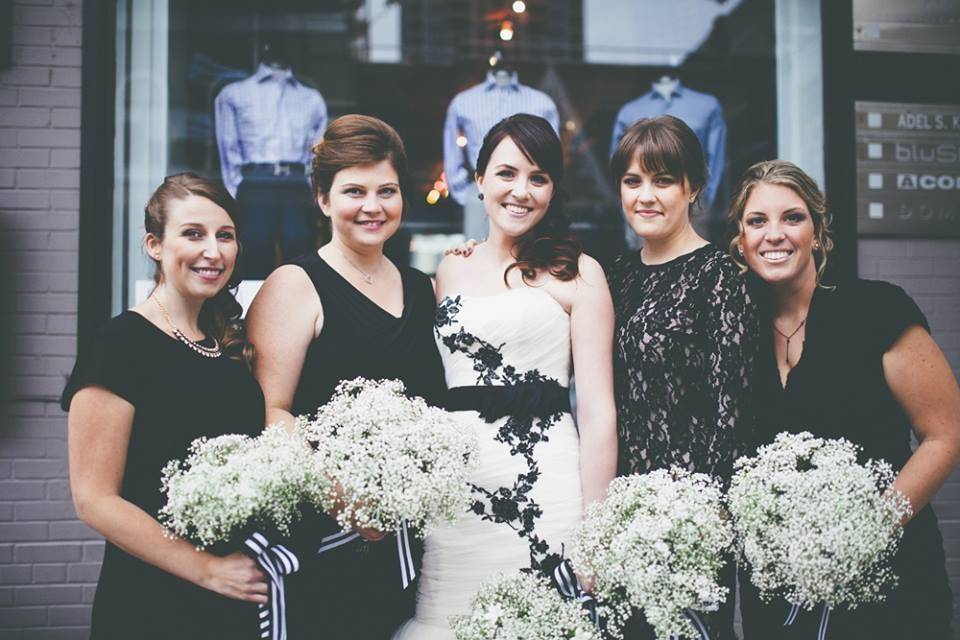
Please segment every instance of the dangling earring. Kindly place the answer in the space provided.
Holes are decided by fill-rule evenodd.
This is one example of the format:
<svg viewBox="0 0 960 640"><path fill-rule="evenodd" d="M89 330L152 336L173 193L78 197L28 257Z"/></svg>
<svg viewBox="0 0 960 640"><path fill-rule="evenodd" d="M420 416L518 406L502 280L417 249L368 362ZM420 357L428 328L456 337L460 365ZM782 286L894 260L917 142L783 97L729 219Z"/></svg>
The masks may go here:
<svg viewBox="0 0 960 640"><path fill-rule="evenodd" d="M815 251L819 251L821 247L819 242L815 240L813 244L813 250Z"/></svg>
<svg viewBox="0 0 960 640"><path fill-rule="evenodd" d="M484 199L484 194L482 193L478 193L477 196L480 201L483 201Z"/></svg>
<svg viewBox="0 0 960 640"><path fill-rule="evenodd" d="M738 252L740 256L743 256L744 254L743 250L742 245L738 243L736 246Z"/></svg>

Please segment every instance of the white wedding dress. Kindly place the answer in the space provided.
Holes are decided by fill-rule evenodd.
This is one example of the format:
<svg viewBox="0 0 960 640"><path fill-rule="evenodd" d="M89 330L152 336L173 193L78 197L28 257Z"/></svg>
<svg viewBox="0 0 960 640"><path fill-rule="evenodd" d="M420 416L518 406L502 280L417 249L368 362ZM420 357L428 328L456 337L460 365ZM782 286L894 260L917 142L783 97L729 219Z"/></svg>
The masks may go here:
<svg viewBox="0 0 960 640"><path fill-rule="evenodd" d="M453 640L449 616L469 613L471 601L481 584L502 571L510 573L529 567L548 553L561 554L563 544L569 549L572 531L581 519L582 503L579 470L579 438L568 406L545 417L540 399L540 414L528 409L525 418L512 415L488 422L478 418L479 461L473 476L475 509L462 515L455 524L435 530L426 540L415 615L394 634L394 640ZM448 387L504 386L551 387L554 398L568 390L571 368L570 324L568 315L546 290L519 287L497 295L482 297L465 296L445 297L439 305L435 330Z"/></svg>

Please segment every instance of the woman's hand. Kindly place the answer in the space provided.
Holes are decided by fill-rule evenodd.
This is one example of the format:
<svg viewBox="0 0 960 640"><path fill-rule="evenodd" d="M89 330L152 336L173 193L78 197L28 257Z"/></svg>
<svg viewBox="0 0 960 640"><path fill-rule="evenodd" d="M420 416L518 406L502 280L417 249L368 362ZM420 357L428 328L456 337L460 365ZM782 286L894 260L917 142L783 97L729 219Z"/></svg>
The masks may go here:
<svg viewBox="0 0 960 640"><path fill-rule="evenodd" d="M451 255L455 255L465 257L469 257L477 245L481 243L473 239L468 239L464 245L450 248L444 250L444 256Z"/></svg>
<svg viewBox="0 0 960 640"><path fill-rule="evenodd" d="M364 528L354 525L354 529L360 536L360 537L369 542L376 542L382 540L386 535L386 533L374 528Z"/></svg>
<svg viewBox="0 0 960 640"><path fill-rule="evenodd" d="M211 556L207 563L206 573L199 584L205 588L227 597L238 600L259 603L267 603L268 585L264 574L258 567L253 559L241 552L236 552L223 557Z"/></svg>
<svg viewBox="0 0 960 640"><path fill-rule="evenodd" d="M577 579L582 590L588 593L592 593L595 583L595 577L592 575L583 575L579 573L575 573Z"/></svg>
<svg viewBox="0 0 960 640"><path fill-rule="evenodd" d="M369 542L377 542L385 537L386 533L374 528L368 528L360 527L356 524L355 519L351 519L351 526L363 539ZM328 514L333 518L337 518L346 507L344 492L341 484L336 480L334 487L335 496L334 505ZM363 507L362 503L359 503L354 506L353 512L354 514Z"/></svg>

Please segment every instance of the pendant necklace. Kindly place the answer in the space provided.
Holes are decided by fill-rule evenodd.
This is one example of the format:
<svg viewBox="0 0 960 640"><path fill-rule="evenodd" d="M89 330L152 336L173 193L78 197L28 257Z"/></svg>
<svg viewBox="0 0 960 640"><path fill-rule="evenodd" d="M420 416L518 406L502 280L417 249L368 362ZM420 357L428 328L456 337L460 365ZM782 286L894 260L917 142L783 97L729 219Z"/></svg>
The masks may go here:
<svg viewBox="0 0 960 640"><path fill-rule="evenodd" d="M217 358L222 355L222 351L218 342L214 339L214 347L207 347L187 337L180 329L175 326L166 310L155 295L151 294L151 298L153 299L170 328L174 337L195 352L202 356L210 358Z"/></svg>
<svg viewBox="0 0 960 640"><path fill-rule="evenodd" d="M790 340L805 326L806 320L806 316L793 332L788 335L783 332L773 323L774 330L786 340L785 359L785 363L788 367L790 364L789 358L790 354Z"/></svg>
<svg viewBox="0 0 960 640"><path fill-rule="evenodd" d="M363 279L367 284L372 285L374 284L373 275L370 273L368 273L362 269L347 257L345 253L338 247L336 248L341 255L348 263L351 266L358 272L360 273ZM381 265L382 263L382 255L381 257ZM378 265L377 271L379 271L379 267Z"/></svg>

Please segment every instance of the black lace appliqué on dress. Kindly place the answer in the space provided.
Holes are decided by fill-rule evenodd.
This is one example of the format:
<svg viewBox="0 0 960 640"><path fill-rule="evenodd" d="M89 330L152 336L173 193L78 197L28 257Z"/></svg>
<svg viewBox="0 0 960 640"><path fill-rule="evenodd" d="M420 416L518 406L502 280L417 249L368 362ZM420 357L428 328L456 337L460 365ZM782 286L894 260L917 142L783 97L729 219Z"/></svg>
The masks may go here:
<svg viewBox="0 0 960 640"><path fill-rule="evenodd" d="M472 489L476 497L471 506L471 511L485 520L509 526L529 543L531 569L542 571L545 562L557 554L548 554L549 544L536 533L536 523L543 510L529 495L541 474L533 452L537 444L549 441L548 430L562 419L563 412L555 412L538 415L539 411L519 409L509 413L493 439L509 447L511 455L523 456L528 470L519 474L511 486L504 486L491 490L472 484ZM521 372L511 365L505 364L501 351L503 345L494 345L472 334L461 326L454 332L442 336L438 328L455 326L461 306L461 296L444 298L438 305L435 326L435 330L442 343L452 353L460 352L470 359L477 374L477 385L514 387L525 385L560 386L558 381L542 374L536 369ZM489 415L484 417L491 423L496 419Z"/></svg>

